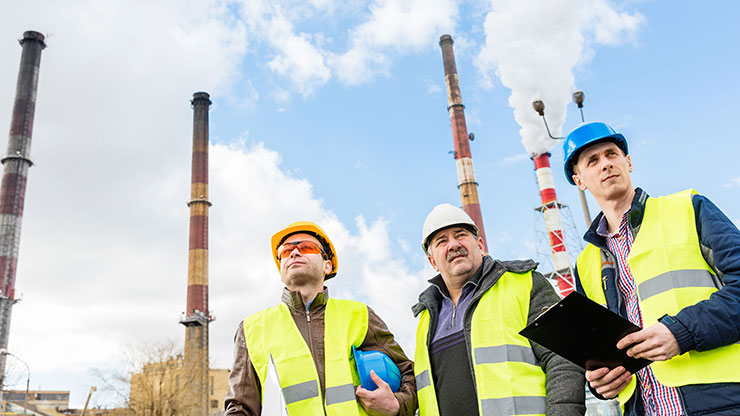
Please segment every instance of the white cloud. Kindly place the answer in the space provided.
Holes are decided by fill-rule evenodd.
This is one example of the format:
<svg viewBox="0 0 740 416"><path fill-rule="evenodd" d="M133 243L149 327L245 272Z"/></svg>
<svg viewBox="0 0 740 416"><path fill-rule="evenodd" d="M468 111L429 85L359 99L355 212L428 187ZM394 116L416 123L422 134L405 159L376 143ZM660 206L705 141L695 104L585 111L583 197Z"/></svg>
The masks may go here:
<svg viewBox="0 0 740 416"><path fill-rule="evenodd" d="M723 187L728 188L736 188L740 187L740 177L736 177L738 178L732 178L729 183L723 184Z"/></svg>
<svg viewBox="0 0 740 416"><path fill-rule="evenodd" d="M293 21L301 16L297 14L293 7L284 7L279 3L259 0L242 1L242 16L249 29L249 35L264 41L273 49L274 56L266 65L278 74L291 80L296 91L305 96L311 94L316 88L325 84L331 78L331 72L325 61L325 52L315 44L316 38L308 33L297 33ZM315 3L314 5L320 6L324 3ZM303 6L300 11L308 11Z"/></svg>
<svg viewBox="0 0 740 416"><path fill-rule="evenodd" d="M386 73L389 69L391 56L410 52L434 45L441 33L453 31L458 14L458 5L453 0L441 0L433 2L422 0L376 0L370 7L370 16L366 21L350 31L351 48L334 59L339 79L348 84L356 84L368 81L378 74Z"/></svg>
<svg viewBox="0 0 740 416"><path fill-rule="evenodd" d="M552 134L557 137L563 134L562 127L574 82L573 70L578 65L585 65L593 55L592 44L615 44L634 35L645 20L640 14L619 13L605 0L578 1L574 0L535 0L524 2L513 0L491 0L491 9L485 20L486 43L476 58L476 64L485 78L495 74L503 85L511 89L509 104L514 110L515 119L519 125L523 143L529 153L540 154L554 147L557 142L549 138L538 114L530 107L533 100L540 99L545 102L547 118ZM489 79L483 85L493 85Z"/></svg>
<svg viewBox="0 0 740 416"><path fill-rule="evenodd" d="M329 0L316 0L309 2L241 0L241 15L249 30L249 36L265 43L271 56L265 66L275 73L290 80L297 92L306 97L335 77L345 84L357 84L369 81L379 74L386 74L396 56L432 47L440 34L453 30L458 13L458 6L454 0L439 0L432 2L421 0L378 0L371 2L333 2ZM360 22L355 26L337 28L329 23L339 15L348 16Z"/></svg>

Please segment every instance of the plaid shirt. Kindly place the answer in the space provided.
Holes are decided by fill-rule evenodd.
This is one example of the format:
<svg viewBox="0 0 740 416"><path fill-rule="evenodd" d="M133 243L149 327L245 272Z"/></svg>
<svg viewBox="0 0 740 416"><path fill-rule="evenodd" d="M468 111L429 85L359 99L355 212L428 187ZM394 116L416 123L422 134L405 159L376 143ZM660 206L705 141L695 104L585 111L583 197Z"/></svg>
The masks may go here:
<svg viewBox="0 0 740 416"><path fill-rule="evenodd" d="M607 218L603 215L596 232L605 238L609 249L616 257L618 272L618 286L624 298L628 317L631 322L643 328L643 321L637 295L636 285L630 269L627 263L627 258L631 250L634 238L630 229L628 220L629 210L622 218L618 232L614 234L608 234ZM680 416L684 414L679 394L676 388L664 386L658 382L651 368L647 366L636 373L641 390L641 395L645 408L645 414L649 416Z"/></svg>

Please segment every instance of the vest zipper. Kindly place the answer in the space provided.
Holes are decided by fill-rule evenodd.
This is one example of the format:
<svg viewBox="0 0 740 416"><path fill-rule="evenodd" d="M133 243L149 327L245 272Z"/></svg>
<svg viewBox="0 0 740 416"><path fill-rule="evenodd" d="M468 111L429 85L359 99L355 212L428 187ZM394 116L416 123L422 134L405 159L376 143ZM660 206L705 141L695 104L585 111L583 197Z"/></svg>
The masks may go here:
<svg viewBox="0 0 740 416"><path fill-rule="evenodd" d="M308 333L309 346L312 356L314 355L314 351L311 332L311 324L310 313L307 307L306 312L307 325Z"/></svg>
<svg viewBox="0 0 740 416"><path fill-rule="evenodd" d="M306 307L306 316L308 333L309 347L312 357L315 357L315 354L313 346L313 341L311 331L311 324L310 313L309 309L310 303ZM322 407L324 416L327 415L324 398L319 391L319 397L322 403ZM320 390L320 385L319 388Z"/></svg>
<svg viewBox="0 0 740 416"><path fill-rule="evenodd" d="M454 327L455 323L456 310L457 306L455 305L453 305L453 309L451 317L451 323L450 327Z"/></svg>

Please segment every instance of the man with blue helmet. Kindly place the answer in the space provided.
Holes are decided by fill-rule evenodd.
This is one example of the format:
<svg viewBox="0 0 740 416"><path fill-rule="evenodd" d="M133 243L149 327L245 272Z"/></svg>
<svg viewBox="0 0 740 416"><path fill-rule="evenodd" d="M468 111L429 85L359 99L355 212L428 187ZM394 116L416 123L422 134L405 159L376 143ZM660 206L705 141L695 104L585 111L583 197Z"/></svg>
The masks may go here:
<svg viewBox="0 0 740 416"><path fill-rule="evenodd" d="M565 175L570 183L590 192L602 210L583 237L589 244L579 256L575 273L576 290L643 328L621 339L616 346L632 356L652 360L652 364L633 375L621 367L592 369L585 374L591 389L600 398L617 397L626 415L740 415L740 269L740 231L709 199L691 190L652 199L641 188L634 188L631 181L632 164L626 138L601 121L581 124L569 134L564 143Z"/></svg>

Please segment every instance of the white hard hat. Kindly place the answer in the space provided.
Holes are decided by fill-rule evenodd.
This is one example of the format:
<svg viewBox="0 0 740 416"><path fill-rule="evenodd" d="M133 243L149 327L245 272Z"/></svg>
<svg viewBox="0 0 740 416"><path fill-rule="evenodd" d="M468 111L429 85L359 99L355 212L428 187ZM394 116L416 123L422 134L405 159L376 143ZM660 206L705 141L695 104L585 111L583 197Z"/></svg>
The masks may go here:
<svg viewBox="0 0 740 416"><path fill-rule="evenodd" d="M470 227L478 236L478 228L474 222L467 213L460 208L449 204L439 204L433 208L424 221L422 229L422 248L426 255L429 241L436 232L442 229L455 225L464 225Z"/></svg>

